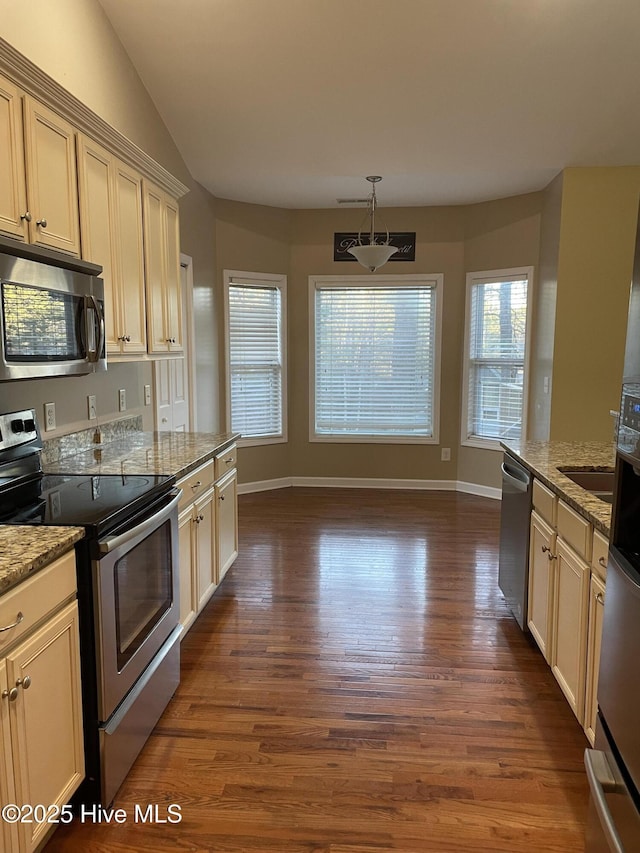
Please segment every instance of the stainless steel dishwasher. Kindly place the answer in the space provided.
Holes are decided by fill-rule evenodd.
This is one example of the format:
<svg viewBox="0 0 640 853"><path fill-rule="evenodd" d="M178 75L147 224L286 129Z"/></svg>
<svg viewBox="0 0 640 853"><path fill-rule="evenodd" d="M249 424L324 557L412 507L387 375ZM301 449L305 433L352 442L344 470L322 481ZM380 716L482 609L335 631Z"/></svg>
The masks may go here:
<svg viewBox="0 0 640 853"><path fill-rule="evenodd" d="M529 556L529 538L532 497L532 481L530 472L511 455L505 452L501 468L502 474L502 495L499 564L498 583L507 603L523 631L527 630L528 574Z"/></svg>

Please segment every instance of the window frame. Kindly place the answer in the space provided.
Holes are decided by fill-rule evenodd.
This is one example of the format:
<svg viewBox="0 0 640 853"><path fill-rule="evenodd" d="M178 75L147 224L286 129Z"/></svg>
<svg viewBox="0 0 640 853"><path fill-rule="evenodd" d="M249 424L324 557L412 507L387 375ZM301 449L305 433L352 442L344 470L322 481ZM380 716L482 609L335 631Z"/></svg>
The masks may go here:
<svg viewBox="0 0 640 853"><path fill-rule="evenodd" d="M271 436L239 438L238 447L260 446L286 443L288 439L287 366L287 276L283 274L260 273L225 269L223 273L224 289L224 330L225 362L225 419L227 432L232 432L231 401L230 327L229 286L239 286L262 288L268 287L278 289L280 293L281 327L281 381L282 385L281 402L281 418L282 430L280 434Z"/></svg>
<svg viewBox="0 0 640 853"><path fill-rule="evenodd" d="M315 275L309 276L308 292L309 336L309 441L315 443L360 444L431 445L439 444L440 424L440 397L442 350L442 294L444 277L442 273L428 274L386 275ZM429 285L434 289L435 299L435 325L433 367L432 435L423 437L406 435L385 436L367 435L359 435L349 436L316 434L315 427L316 401L315 396L316 360L315 311L315 294L317 289L337 289L346 287L361 288L389 287L394 284L400 287Z"/></svg>
<svg viewBox="0 0 640 853"><path fill-rule="evenodd" d="M521 434L519 441L525 441L527 432L530 368L530 357L532 333L531 323L533 302L534 266L524 266L505 269L469 272L466 276L466 294L461 418L461 445L475 448L502 451L501 438L475 437L469 435L471 361L470 357L472 293L475 285L523 280L527 279L527 297L525 343L523 362L523 380L522 403Z"/></svg>

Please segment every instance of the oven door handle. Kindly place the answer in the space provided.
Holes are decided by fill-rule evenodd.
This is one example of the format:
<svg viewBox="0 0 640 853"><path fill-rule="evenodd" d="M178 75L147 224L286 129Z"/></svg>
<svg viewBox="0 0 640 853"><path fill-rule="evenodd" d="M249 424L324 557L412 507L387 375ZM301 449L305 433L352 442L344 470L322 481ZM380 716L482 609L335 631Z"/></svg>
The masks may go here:
<svg viewBox="0 0 640 853"><path fill-rule="evenodd" d="M589 785L596 811L609 848L612 853L624 853L624 848L605 800L605 793L617 791L617 784L604 752L598 750L586 749L584 759Z"/></svg>
<svg viewBox="0 0 640 853"><path fill-rule="evenodd" d="M168 519L177 507L182 494L182 490L173 490L171 500L167 503L157 512L150 516L145 518L141 523L121 534L114 536L106 537L98 542L100 555L105 555L126 544L135 538L148 532L151 532Z"/></svg>

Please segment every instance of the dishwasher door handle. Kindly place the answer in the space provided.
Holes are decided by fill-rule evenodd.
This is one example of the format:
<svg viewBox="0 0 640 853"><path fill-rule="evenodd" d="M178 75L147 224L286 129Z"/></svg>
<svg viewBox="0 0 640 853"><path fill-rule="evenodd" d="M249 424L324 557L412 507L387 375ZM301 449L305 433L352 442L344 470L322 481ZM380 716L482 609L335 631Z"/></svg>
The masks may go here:
<svg viewBox="0 0 640 853"><path fill-rule="evenodd" d="M515 476L514 473L507 469L503 461L501 468L503 479L505 481L514 489L519 492L526 493L529 487L529 476L525 475L525 479Z"/></svg>

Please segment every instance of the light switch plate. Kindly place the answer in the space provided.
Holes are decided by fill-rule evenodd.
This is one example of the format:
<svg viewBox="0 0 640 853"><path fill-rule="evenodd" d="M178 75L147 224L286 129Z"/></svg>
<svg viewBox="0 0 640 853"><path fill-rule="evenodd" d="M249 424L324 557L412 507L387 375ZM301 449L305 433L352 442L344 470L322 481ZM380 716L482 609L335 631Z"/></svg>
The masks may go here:
<svg viewBox="0 0 640 853"><path fill-rule="evenodd" d="M119 411L126 411L126 389L119 389Z"/></svg>
<svg viewBox="0 0 640 853"><path fill-rule="evenodd" d="M96 395L88 395L87 397L88 415L88 419L92 420L97 418L97 414Z"/></svg>
<svg viewBox="0 0 640 853"><path fill-rule="evenodd" d="M144 402L145 406L151 405L151 386L148 384L144 384Z"/></svg>

